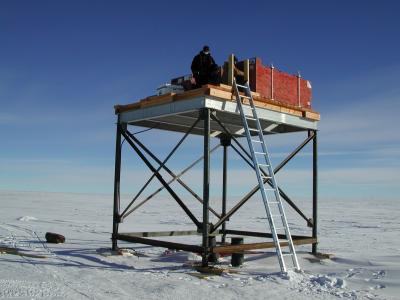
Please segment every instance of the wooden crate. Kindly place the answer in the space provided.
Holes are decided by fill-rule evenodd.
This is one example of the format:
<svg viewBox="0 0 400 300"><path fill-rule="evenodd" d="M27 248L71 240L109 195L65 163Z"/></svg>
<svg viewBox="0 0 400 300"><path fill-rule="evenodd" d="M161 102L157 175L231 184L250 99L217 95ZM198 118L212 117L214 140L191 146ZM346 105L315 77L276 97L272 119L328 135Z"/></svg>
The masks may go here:
<svg viewBox="0 0 400 300"><path fill-rule="evenodd" d="M255 58L250 60L249 77L251 90L259 93L263 97L281 102L287 104L303 108L311 108L311 104L312 92L311 83L307 80L300 78L296 75L292 75L272 67L262 65L261 58Z"/></svg>

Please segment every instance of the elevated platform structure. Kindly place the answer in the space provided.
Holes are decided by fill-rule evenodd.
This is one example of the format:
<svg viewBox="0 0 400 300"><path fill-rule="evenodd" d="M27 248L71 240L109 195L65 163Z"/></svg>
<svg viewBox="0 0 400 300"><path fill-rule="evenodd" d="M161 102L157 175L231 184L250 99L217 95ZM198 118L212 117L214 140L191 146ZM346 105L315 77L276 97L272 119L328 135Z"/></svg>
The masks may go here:
<svg viewBox="0 0 400 300"><path fill-rule="evenodd" d="M132 125L161 129L172 131L185 132L198 117L198 113L200 109L211 109L228 130L236 136L242 136L243 132L243 126L237 108L236 101L229 85L206 85L201 88L189 91L179 94L169 94L149 97L132 104L115 106L115 111L119 116L120 122ZM317 124L320 119L319 113L307 108L303 108L282 103L265 98L256 93L253 93L255 104L258 108L258 114L262 122L266 134L282 133L304 131L317 129ZM224 131L217 122L211 120L210 131L211 136L216 137ZM190 133L200 135L204 134L202 124L198 124ZM251 111L248 105L245 111L250 115Z"/></svg>
<svg viewBox="0 0 400 300"><path fill-rule="evenodd" d="M245 134L231 86L222 85L209 85L182 93L148 97L135 103L115 106L115 112L118 117L116 140L113 223L112 246L115 251L118 240L201 253L204 267L219 253L231 253L254 249L271 248L274 244L270 241L238 245L227 245L226 236L235 235L257 237L264 239L272 237L270 232L254 232L243 230L227 229L227 222L250 198L258 194L258 185L251 190L228 211L226 206L228 187L228 149L232 149L251 167L251 161L249 151L243 147L239 140ZM313 175L312 188L313 192L311 217L301 211L294 201L281 189L278 189L282 199L305 220L305 225L311 228L310 236L291 235L295 244L312 244L312 252L316 254L317 248L317 128L320 115L311 109L290 105L262 97L259 93L252 93L264 135L286 133L305 133L305 139L278 165L274 167L274 173L278 172L311 141L313 145L313 161L312 165ZM152 198L164 188L178 204L195 225L193 230L148 232L119 232L119 223ZM133 198L126 208L120 208L120 203L121 137L127 142L151 171L153 175ZM130 125L184 133L182 138L164 160L158 158L134 135L129 130ZM210 138L219 138L223 153L223 181L221 209L214 209L209 206L210 168L210 155L217 147L210 149ZM183 171L175 173L166 165L168 161L189 134L203 135L203 156L191 164ZM187 170L203 160L203 195L199 196L180 178ZM197 218L170 185L175 180L185 188L202 206L203 212L202 219ZM201 243L193 245L154 239L153 236L202 235ZM144 189L154 177L162 184L160 189L142 200L138 200ZM171 175L171 180L167 181L158 173L162 168ZM216 216L218 221L212 225L209 221L209 212ZM245 114L251 115L250 106L244 103ZM216 236L221 236L221 244L216 244ZM158 165L151 164L149 157L155 161ZM158 136L163 131L157 131ZM287 246L283 242L282 247Z"/></svg>

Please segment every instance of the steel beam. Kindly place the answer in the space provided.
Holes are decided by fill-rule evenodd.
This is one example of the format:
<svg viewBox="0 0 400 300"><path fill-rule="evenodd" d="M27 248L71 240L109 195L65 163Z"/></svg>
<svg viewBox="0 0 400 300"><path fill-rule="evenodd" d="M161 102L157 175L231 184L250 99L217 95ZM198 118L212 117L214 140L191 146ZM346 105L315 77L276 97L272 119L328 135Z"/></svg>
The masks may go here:
<svg viewBox="0 0 400 300"><path fill-rule="evenodd" d="M127 242L137 243L154 246L159 247L164 247L169 249L173 249L187 251L197 253L201 253L203 249L201 246L185 244L166 241L146 238L134 236L132 236L128 234L118 234L117 236L118 240L129 241Z"/></svg>
<svg viewBox="0 0 400 300"><path fill-rule="evenodd" d="M117 243L117 239L116 237L118 233L118 229L120 220L119 212L120 208L120 186L121 164L121 147L122 149L121 140L121 132L120 127L122 126L119 122L120 120L118 116L118 119L116 129L116 137L115 160L114 184L114 191L113 214L113 221L112 246L112 250L116 251L118 247Z"/></svg>
<svg viewBox="0 0 400 300"><path fill-rule="evenodd" d="M222 210L221 217L223 217L226 215L227 189L227 177L228 171L227 173L228 157L228 146L231 145L231 139L230 137L226 135L222 135L220 138L221 145L223 146L223 167L222 198ZM224 232L221 237L221 243L224 244L226 240L226 235ZM226 222L222 223L222 230L224 231L226 228Z"/></svg>
<svg viewBox="0 0 400 300"><path fill-rule="evenodd" d="M315 130L316 131L312 131L313 141L313 221L312 234L313 238L317 239L318 232L317 228L318 210L318 162L317 135L317 131ZM317 253L317 242L316 242L312 244L312 253L315 254ZM311 132L308 133L311 135Z"/></svg>
<svg viewBox="0 0 400 300"><path fill-rule="evenodd" d="M159 237L178 236L182 236L201 235L201 233L197 230L175 230L171 231L166 231L136 232L129 232L119 233L122 235L127 235L137 237Z"/></svg>
<svg viewBox="0 0 400 300"><path fill-rule="evenodd" d="M268 238L272 238L272 234L270 233L262 232L258 232L239 230L228 229L224 232L227 234L231 235L244 236L259 237ZM311 238L310 236L292 235L291 235L293 239L300 239L307 238ZM286 239L286 234L278 234L278 238L281 239ZM220 230L215 234L222 234L225 233L221 230Z"/></svg>
<svg viewBox="0 0 400 300"><path fill-rule="evenodd" d="M202 231L203 235L202 242L203 251L202 256L202 266L208 266L209 252L209 196L210 174L210 109L203 109L201 112L204 124L203 141L204 139L204 150L203 183L203 218Z"/></svg>

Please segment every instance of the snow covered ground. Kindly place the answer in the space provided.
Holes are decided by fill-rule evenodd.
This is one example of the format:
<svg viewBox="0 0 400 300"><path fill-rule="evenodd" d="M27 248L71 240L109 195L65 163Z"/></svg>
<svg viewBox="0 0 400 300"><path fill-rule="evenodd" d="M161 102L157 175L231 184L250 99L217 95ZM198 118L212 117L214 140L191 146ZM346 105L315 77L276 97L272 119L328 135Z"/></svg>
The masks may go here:
<svg viewBox="0 0 400 300"><path fill-rule="evenodd" d="M164 249L134 244L120 243L120 247L134 247L137 255L109 255L112 205L112 195L95 195L0 191L0 247L15 248L26 256L2 252L0 256L0 298L15 299L47 299L52 298L85 299L265 299L333 299L338 298L361 299L400 299L400 220L399 216L400 202L377 200L344 201L321 199L319 229L320 240L319 251L335 255L332 259L319 261L309 254L310 245L298 247L299 260L304 272L280 276L276 258L271 251L260 251L246 256L245 265L234 272L202 279L195 276L196 272L188 264L196 256L183 252L168 253ZM171 199L158 199L145 205L138 213L121 225L121 231L192 229L190 222ZM242 229L265 230L265 223L256 200L244 206L241 212L232 223L231 228ZM309 229L305 228L303 222L289 213L289 219L293 234L309 234ZM66 244L46 244L44 236L47 231L60 233L66 236ZM198 237L182 237L174 239L196 242L200 241ZM227 266L230 262L228 256L221 264Z"/></svg>

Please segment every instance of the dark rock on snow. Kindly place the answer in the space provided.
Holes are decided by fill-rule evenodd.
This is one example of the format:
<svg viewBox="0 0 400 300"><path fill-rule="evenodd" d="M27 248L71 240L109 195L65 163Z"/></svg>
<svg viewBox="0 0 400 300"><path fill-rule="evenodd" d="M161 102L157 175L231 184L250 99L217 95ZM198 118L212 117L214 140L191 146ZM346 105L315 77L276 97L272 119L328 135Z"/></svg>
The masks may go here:
<svg viewBox="0 0 400 300"><path fill-rule="evenodd" d="M50 243L64 243L65 241L65 237L63 235L55 233L47 232L45 236L47 242Z"/></svg>

